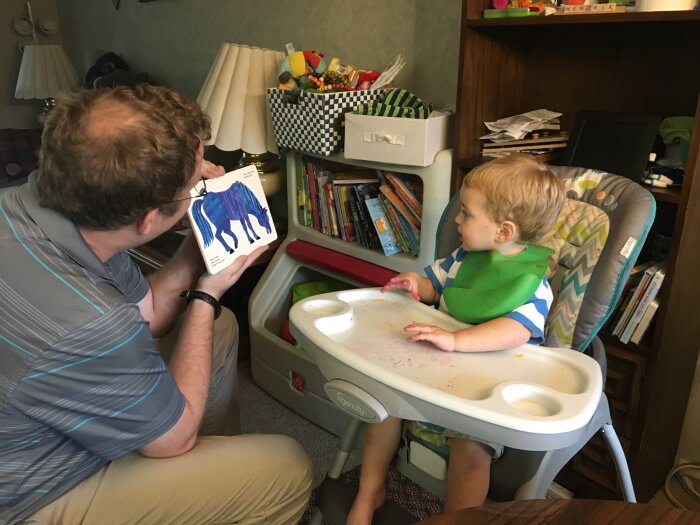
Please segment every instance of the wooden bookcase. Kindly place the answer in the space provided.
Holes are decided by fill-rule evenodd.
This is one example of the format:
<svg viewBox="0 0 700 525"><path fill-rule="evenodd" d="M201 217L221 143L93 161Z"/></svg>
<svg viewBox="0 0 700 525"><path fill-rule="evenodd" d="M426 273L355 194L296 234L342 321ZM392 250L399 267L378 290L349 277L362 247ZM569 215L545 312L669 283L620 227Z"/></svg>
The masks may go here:
<svg viewBox="0 0 700 525"><path fill-rule="evenodd" d="M646 501L662 486L666 475L673 466L700 345L700 280L697 275L700 257L700 71L700 11L576 15L483 20L483 9L491 7L489 0L463 0L458 98L457 135L452 189L458 189L462 173L478 164L483 123L542 107L563 113L562 129L571 130L577 110L610 111L667 116L688 115L696 117L682 190L652 190L658 204L657 217L650 238L656 232L672 237L668 273L661 294L661 305L653 330L639 346L623 344L603 333L608 358L607 391L615 425L628 457L639 500ZM617 491L613 464L601 440L594 440L573 459L558 479L579 497L616 497Z"/></svg>

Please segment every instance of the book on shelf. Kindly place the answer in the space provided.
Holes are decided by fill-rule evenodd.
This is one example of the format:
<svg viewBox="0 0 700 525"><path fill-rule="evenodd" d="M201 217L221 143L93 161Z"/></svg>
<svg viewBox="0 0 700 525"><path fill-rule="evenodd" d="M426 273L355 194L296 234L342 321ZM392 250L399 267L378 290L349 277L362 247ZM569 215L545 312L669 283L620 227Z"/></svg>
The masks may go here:
<svg viewBox="0 0 700 525"><path fill-rule="evenodd" d="M412 224L416 229L420 230L421 222L421 218L418 217L412 212L409 209L390 186L386 184L381 184L379 189L387 198L405 220Z"/></svg>
<svg viewBox="0 0 700 525"><path fill-rule="evenodd" d="M569 136L567 132L559 132L555 133L550 133L538 134L532 137L524 139L494 142L483 142L482 147L481 156L500 157L506 156L512 153L522 153L538 157L541 160L550 160L556 157L566 148Z"/></svg>
<svg viewBox="0 0 700 525"><path fill-rule="evenodd" d="M660 262L656 262L650 265L644 270L638 283L628 294L628 298L623 306L623 310L620 314L613 333L614 336L621 338L631 319L635 313L648 286L656 272L665 267L665 261Z"/></svg>
<svg viewBox="0 0 700 525"><path fill-rule="evenodd" d="M653 299L650 303L640 320L630 339L631 342L638 345L641 341L648 329L659 307L659 303L658 299Z"/></svg>
<svg viewBox="0 0 700 525"><path fill-rule="evenodd" d="M227 173L223 176L206 180L206 187L202 181L189 192L192 197L187 213L190 223L208 272L214 274L229 266L241 255L248 255L260 246L266 245L278 238L256 167L251 165Z"/></svg>
<svg viewBox="0 0 700 525"><path fill-rule="evenodd" d="M620 318L622 313L626 307L636 286L638 285L646 269L655 264L655 261L649 261L635 265L632 269L626 282L615 306L612 314L607 324L609 330L612 333Z"/></svg>
<svg viewBox="0 0 700 525"><path fill-rule="evenodd" d="M385 178L391 185L398 196L419 221L422 219L422 206L419 200L412 190L401 177L393 173L386 171L382 173Z"/></svg>
<svg viewBox="0 0 700 525"><path fill-rule="evenodd" d="M382 205L378 197L365 199L365 204L372 220L372 224L378 236L382 250L387 257L401 251L398 245L394 231L391 227Z"/></svg>
<svg viewBox="0 0 700 525"><path fill-rule="evenodd" d="M395 209L387 199L384 194L380 194L378 197L383 208L386 216L396 237L396 240L402 252L416 256L419 255L413 251L411 244L404 230L404 227L398 217L398 215Z"/></svg>
<svg viewBox="0 0 700 525"><path fill-rule="evenodd" d="M634 310L624 329L619 337L621 342L628 343L641 319L645 313L649 305L657 296L665 278L665 261L661 266L651 275L646 286L641 295L639 301Z"/></svg>
<svg viewBox="0 0 700 525"><path fill-rule="evenodd" d="M352 186L356 195L360 219L362 223L363 232L367 241L367 247L374 249L378 249L382 247L378 236L372 224L372 220L369 214L365 201L378 195L379 191L376 184L360 184Z"/></svg>

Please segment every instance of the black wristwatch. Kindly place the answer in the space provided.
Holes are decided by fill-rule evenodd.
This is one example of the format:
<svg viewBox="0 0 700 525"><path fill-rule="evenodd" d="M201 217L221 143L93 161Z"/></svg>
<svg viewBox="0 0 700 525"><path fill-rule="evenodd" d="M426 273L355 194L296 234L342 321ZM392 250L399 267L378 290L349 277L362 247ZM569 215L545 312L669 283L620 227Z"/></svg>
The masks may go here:
<svg viewBox="0 0 700 525"><path fill-rule="evenodd" d="M194 299L198 299L203 301L211 305L214 309L214 319L218 319L222 312L222 308L218 300L209 294L198 290L186 290L181 292L180 297L185 298L188 304Z"/></svg>

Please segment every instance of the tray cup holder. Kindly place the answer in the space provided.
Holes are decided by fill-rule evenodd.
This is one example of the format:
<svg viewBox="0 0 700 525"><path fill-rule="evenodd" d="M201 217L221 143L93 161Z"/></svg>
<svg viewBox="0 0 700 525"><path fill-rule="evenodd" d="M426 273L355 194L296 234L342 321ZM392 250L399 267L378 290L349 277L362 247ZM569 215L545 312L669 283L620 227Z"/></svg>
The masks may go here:
<svg viewBox="0 0 700 525"><path fill-rule="evenodd" d="M561 402L557 399L548 391L532 385L520 384L512 384L507 386L502 390L502 395L505 401L511 406L517 410L538 417L550 417L556 415L563 410Z"/></svg>
<svg viewBox="0 0 700 525"><path fill-rule="evenodd" d="M316 318L314 322L318 330L322 333L328 335L344 331L350 328L353 324L353 310L350 304L338 300L326 299L307 299L302 306L303 310Z"/></svg>

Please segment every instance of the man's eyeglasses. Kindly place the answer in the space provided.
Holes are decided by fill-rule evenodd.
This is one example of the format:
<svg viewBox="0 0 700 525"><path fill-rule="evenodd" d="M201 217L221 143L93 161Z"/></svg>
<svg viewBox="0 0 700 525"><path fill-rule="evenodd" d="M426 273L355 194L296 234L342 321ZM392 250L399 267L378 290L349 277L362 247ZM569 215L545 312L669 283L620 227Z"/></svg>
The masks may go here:
<svg viewBox="0 0 700 525"><path fill-rule="evenodd" d="M194 187L197 191L197 195L191 195L187 197L182 198L169 201L163 204L169 204L194 199L200 198L206 196L208 193L206 183L206 179L201 179L202 187L200 188Z"/></svg>

